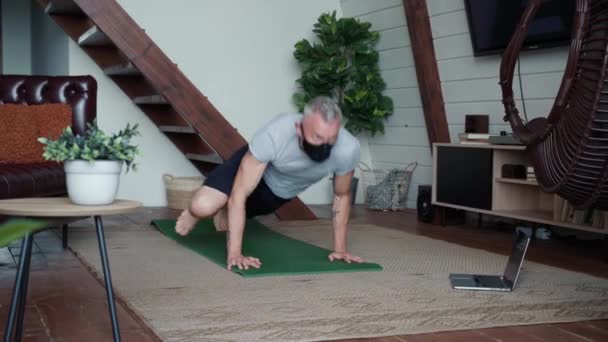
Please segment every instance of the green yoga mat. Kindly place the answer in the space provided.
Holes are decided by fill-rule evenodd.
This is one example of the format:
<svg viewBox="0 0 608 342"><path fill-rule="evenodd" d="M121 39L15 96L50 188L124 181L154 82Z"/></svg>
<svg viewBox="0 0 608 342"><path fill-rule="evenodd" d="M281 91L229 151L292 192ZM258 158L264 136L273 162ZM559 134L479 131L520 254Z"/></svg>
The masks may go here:
<svg viewBox="0 0 608 342"><path fill-rule="evenodd" d="M252 277L282 275L309 274L332 272L382 271L381 265L371 263L348 263L341 261L329 262L328 257L331 251L283 235L271 230L255 220L247 220L243 242L243 255L258 257L262 264L260 269L251 268L243 271L233 266L232 271L240 274L245 277ZM227 256L226 245L226 232L217 232L211 219L200 221L190 234L185 237L175 234L175 220L155 220L151 223L164 234L184 246L225 268Z"/></svg>

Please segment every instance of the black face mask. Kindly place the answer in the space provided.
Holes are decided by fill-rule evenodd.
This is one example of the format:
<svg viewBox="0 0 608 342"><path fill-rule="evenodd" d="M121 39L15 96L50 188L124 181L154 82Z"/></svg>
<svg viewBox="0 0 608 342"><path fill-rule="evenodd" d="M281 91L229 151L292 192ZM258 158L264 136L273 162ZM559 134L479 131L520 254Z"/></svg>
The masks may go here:
<svg viewBox="0 0 608 342"><path fill-rule="evenodd" d="M302 125L301 127L302 135L302 148L305 153L314 161L318 162L322 162L329 158L333 145L325 143L326 144L316 145L310 144L304 137L304 133Z"/></svg>

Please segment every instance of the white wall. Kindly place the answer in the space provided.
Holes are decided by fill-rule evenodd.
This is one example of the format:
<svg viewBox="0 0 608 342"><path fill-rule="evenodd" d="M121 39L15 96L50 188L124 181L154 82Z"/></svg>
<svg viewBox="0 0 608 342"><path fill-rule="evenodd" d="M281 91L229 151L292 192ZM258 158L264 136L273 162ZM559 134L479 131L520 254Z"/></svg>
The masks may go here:
<svg viewBox="0 0 608 342"><path fill-rule="evenodd" d="M380 40L377 46L380 56L380 66L383 78L388 86L385 94L393 99L395 110L385 124L385 134L369 139L369 147L374 167L383 169L402 168L412 161L418 162L408 194L408 207L415 207L418 184L431 184L431 156L414 64L402 0L379 0L375 1L361 0L341 0L343 15L355 17L372 24L372 30L380 31Z"/></svg>
<svg viewBox="0 0 608 342"><path fill-rule="evenodd" d="M490 133L497 133L503 130L511 132L510 126L503 121L504 111L501 101L501 91L498 84L501 55L474 57L463 0L428 0L429 12L443 93L447 118L452 142L458 142L458 133L464 132L464 119L466 114L490 114ZM548 114L560 84L568 53L567 47L528 51L520 53L522 87L529 119ZM518 108L523 118L523 111L518 75L516 67L513 86Z"/></svg>
<svg viewBox="0 0 608 342"><path fill-rule="evenodd" d="M65 33L49 16L45 14L43 8L35 3L32 3L31 8L31 68L32 74L41 75L69 75L69 65L68 42L69 38Z"/></svg>
<svg viewBox="0 0 608 342"><path fill-rule="evenodd" d="M30 42L31 38L30 21L30 0L1 0L2 10L1 8L2 16L2 60L3 66L2 71L6 74L31 74L31 57Z"/></svg>
<svg viewBox="0 0 608 342"><path fill-rule="evenodd" d="M293 55L293 46L299 39L311 37L313 25L322 12L336 10L340 16L339 0L290 1L280 0L250 1L185 0L178 2L146 2L131 0L119 0L120 4L185 74L248 141L257 128L278 113L296 110L291 101L299 71ZM69 46L70 74L92 74L99 83L98 117L102 128L113 130L121 128L128 122L140 122L143 136L137 140L143 151L139 171L123 177L119 196L143 201L147 205L162 205L166 204L161 175L165 172L186 176L199 173L145 116L93 62L80 48L70 41ZM307 191L302 197L306 203L330 203L330 181L326 179Z"/></svg>

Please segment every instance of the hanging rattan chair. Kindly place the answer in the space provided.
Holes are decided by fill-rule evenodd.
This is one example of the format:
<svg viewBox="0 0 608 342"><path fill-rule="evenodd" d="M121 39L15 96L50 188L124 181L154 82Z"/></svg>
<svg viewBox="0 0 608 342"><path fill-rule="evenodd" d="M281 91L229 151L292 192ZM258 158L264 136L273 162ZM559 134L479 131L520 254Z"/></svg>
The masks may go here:
<svg viewBox="0 0 608 342"><path fill-rule="evenodd" d="M541 4L541 0L531 0L502 58L500 73L500 82L506 115L504 120L509 122L515 135L527 146L527 151L533 164L540 187L544 191L558 194L579 209L592 208L603 210L608 210L608 82L607 78L608 58L608 0L576 0L576 12L574 17L572 38L566 67L560 88L553 106L547 118L537 118L525 124L520 117L513 98L512 84L514 68L526 33L527 27Z"/></svg>

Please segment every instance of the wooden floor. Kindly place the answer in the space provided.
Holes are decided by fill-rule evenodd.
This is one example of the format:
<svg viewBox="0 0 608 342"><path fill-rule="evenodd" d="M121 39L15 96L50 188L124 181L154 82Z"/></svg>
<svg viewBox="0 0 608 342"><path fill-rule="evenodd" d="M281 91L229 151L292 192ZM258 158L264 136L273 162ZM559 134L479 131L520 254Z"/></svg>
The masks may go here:
<svg viewBox="0 0 608 342"><path fill-rule="evenodd" d="M112 336L103 286L71 252L62 250L60 240L53 231L46 231L36 235L25 323L25 341L110 341ZM352 340L347 341L389 341L393 342L414 341L434 342L447 341L608 341L608 320L562 324L550 324L497 328ZM373 212L357 206L352 215L352 221L374 224L506 255L511 248L512 228L497 229L497 224L487 224L479 228L475 222L465 225L441 227L418 222L414 211L396 212ZM608 264L605 260L606 246L600 241L577 242L573 240L556 239L534 241L527 256L528 260L608 278ZM15 261L19 253L19 243L7 249L0 249L0 324L4 330L15 273ZM158 337L119 300L118 314L123 341L159 341ZM176 217L177 212L161 208L144 208L134 214L120 218L144 225L154 218ZM329 217L329 206L317 206L312 209L321 217ZM263 220L274 221L275 217L267 217Z"/></svg>

